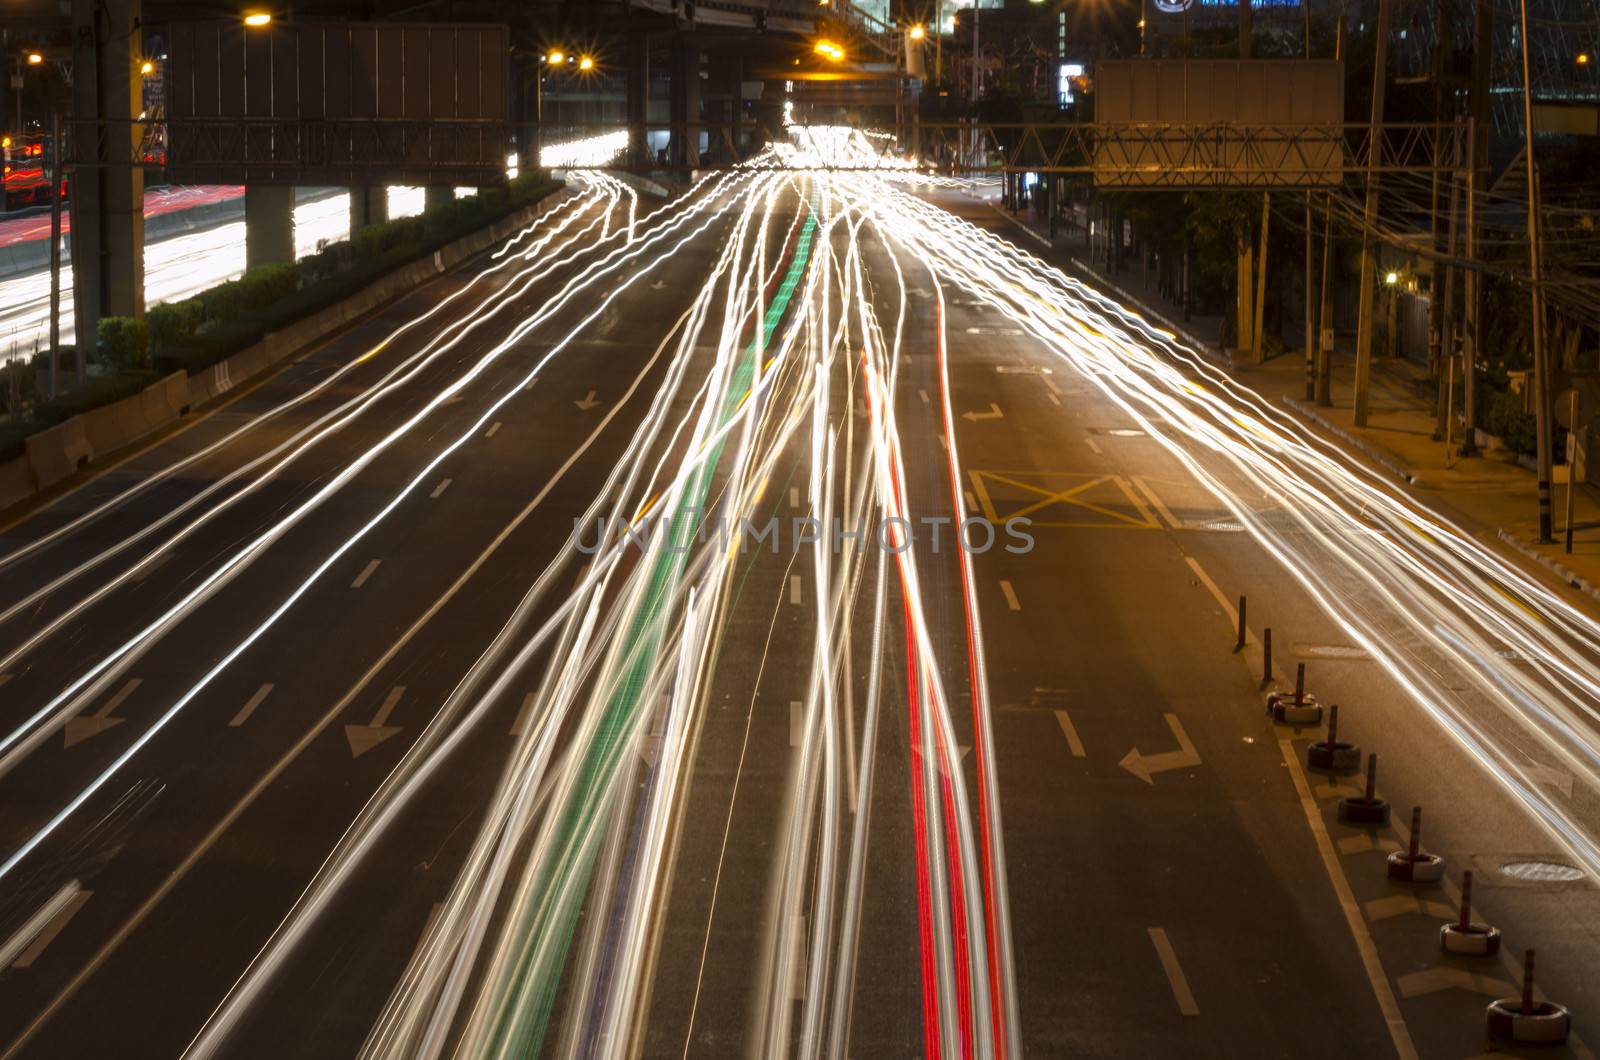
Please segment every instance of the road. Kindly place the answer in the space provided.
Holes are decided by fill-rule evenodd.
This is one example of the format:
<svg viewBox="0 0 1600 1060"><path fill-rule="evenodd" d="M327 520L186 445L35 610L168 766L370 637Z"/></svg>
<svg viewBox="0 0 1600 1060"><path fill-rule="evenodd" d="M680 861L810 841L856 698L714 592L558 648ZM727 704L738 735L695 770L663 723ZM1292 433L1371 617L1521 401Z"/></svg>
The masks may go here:
<svg viewBox="0 0 1600 1060"><path fill-rule="evenodd" d="M1505 932L1508 955L1538 946L1541 987L1586 1021L1594 1008L1593 772L1584 768L1593 622L1362 467L1255 404L1220 372L1014 244L1022 233L956 188L904 183L900 175L782 170L722 174L666 205L585 173L510 247L420 288L226 405L1 532L0 975L3 1055L921 1055L1466 1056L1483 1051L1482 993L1515 994L1506 968L1441 959L1435 939L1464 867L1476 870L1475 906ZM1386 881L1381 856L1404 832L1355 830L1333 820L1333 799L1351 784L1300 765L1313 729L1275 727L1263 712L1260 642L1270 626L1279 685L1302 660L1318 697L1343 704L1342 733L1382 759L1379 788L1401 810L1425 806L1426 843L1450 864L1446 886L1416 890ZM790 166L853 150L845 133L800 130ZM1501 871L1509 861L1565 864L1591 873L1576 882L1536 882ZM1234 600L1248 596L1249 645L1236 654Z"/></svg>

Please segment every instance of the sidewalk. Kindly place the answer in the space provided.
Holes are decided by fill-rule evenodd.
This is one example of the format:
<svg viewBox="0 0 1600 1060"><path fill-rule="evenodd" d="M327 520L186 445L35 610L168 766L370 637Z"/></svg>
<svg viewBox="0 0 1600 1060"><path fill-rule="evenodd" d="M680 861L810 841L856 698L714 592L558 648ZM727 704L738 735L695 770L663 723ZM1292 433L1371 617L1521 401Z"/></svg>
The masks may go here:
<svg viewBox="0 0 1600 1060"><path fill-rule="evenodd" d="M1556 544L1537 545L1537 495L1535 473L1517 463L1508 451L1464 459L1451 455L1443 441L1434 441L1433 385L1421 367L1399 359L1375 356L1367 427L1356 427L1352 420L1354 352L1335 350L1332 368L1331 407L1318 407L1305 400L1305 364L1301 350L1290 350L1259 365L1216 346L1220 317L1198 315L1184 323L1181 308L1141 282L1141 269L1128 267L1112 277L1090 263L1080 231L1059 229L1053 246L1031 212L1006 216L1034 238L1021 240L1067 271L1123 300L1128 306L1174 332L1271 403L1291 409L1318 432L1410 485L1435 509L1484 542L1508 547L1594 600L1600 600L1600 500L1593 486L1581 485L1574 499L1573 554L1566 555L1560 542L1566 501L1565 467L1556 467L1552 492Z"/></svg>

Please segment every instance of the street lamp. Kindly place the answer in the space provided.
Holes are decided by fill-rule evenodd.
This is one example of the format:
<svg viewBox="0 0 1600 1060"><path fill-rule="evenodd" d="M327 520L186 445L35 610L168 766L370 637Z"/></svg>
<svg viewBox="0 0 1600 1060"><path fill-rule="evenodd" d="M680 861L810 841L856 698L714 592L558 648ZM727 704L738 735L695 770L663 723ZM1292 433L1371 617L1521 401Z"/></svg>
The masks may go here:
<svg viewBox="0 0 1600 1060"><path fill-rule="evenodd" d="M817 42L814 49L815 52L834 62L840 61L844 56L844 50L836 43L825 39Z"/></svg>
<svg viewBox="0 0 1600 1060"><path fill-rule="evenodd" d="M43 61L43 57L41 53L37 52L31 52L27 54L27 63L30 65L40 65Z"/></svg>
<svg viewBox="0 0 1600 1060"><path fill-rule="evenodd" d="M909 31L910 40L919 41L924 39L926 31L924 26L920 24L911 27Z"/></svg>
<svg viewBox="0 0 1600 1060"><path fill-rule="evenodd" d="M586 55L581 57L578 62L579 71L591 71L594 67L595 63L592 57Z"/></svg>
<svg viewBox="0 0 1600 1060"><path fill-rule="evenodd" d="M144 60L140 66L140 71L142 75L148 76L154 73L154 63L148 60Z"/></svg>
<svg viewBox="0 0 1600 1060"><path fill-rule="evenodd" d="M1387 285L1392 286L1396 285L1399 280L1399 275L1396 271L1391 271L1386 273L1384 280Z"/></svg>
<svg viewBox="0 0 1600 1060"><path fill-rule="evenodd" d="M272 14L260 11L247 12L243 19L244 24L249 27L257 28L267 26L272 20Z"/></svg>
<svg viewBox="0 0 1600 1060"><path fill-rule="evenodd" d="M566 54L560 49L554 49L545 56L547 62L554 65L564 63L567 58Z"/></svg>

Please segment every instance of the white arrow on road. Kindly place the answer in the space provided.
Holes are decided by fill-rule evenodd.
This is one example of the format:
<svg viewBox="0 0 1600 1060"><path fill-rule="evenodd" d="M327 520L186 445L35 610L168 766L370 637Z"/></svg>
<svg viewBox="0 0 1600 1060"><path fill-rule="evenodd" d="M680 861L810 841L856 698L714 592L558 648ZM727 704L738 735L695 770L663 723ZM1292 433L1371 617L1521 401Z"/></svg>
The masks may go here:
<svg viewBox="0 0 1600 1060"><path fill-rule="evenodd" d="M405 692L405 686L396 686L382 704L368 725L345 725L345 731L353 758L357 758L401 731L401 727L386 725L387 721Z"/></svg>
<svg viewBox="0 0 1600 1060"><path fill-rule="evenodd" d="M99 734L121 723L123 719L109 716L142 683L142 679L132 678L93 715L68 719L64 727L64 746L69 748L82 741Z"/></svg>
<svg viewBox="0 0 1600 1060"><path fill-rule="evenodd" d="M1179 746L1179 750L1143 756L1135 746L1119 763L1120 766L1148 784L1153 785L1152 774L1197 766L1202 762L1176 715L1168 713L1164 716Z"/></svg>
<svg viewBox="0 0 1600 1060"><path fill-rule="evenodd" d="M1003 418L1003 412L996 403L990 402L990 411L982 413L969 411L963 414L963 418L965 418L972 422L976 422L980 420L991 420Z"/></svg>
<svg viewBox="0 0 1600 1060"><path fill-rule="evenodd" d="M651 290L664 290L669 285L664 281L658 280L650 285Z"/></svg>
<svg viewBox="0 0 1600 1060"><path fill-rule="evenodd" d="M575 400L574 404L581 410L587 411L596 407L601 403L595 397L596 391L591 389L583 400Z"/></svg>

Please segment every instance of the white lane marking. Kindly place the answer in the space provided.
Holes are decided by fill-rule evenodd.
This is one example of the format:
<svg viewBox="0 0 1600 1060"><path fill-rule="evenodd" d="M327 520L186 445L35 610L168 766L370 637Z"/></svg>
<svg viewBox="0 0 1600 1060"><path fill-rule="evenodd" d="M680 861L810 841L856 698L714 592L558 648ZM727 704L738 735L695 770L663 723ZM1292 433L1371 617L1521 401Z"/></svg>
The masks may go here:
<svg viewBox="0 0 1600 1060"><path fill-rule="evenodd" d="M803 739L804 720L803 703L799 701L790 701L789 707L790 711L789 738L791 747L799 747Z"/></svg>
<svg viewBox="0 0 1600 1060"><path fill-rule="evenodd" d="M536 700L536 694L531 692L526 694L516 717L509 731L510 736L519 736L525 731Z"/></svg>
<svg viewBox="0 0 1600 1060"><path fill-rule="evenodd" d="M793 508L798 508L800 504L798 487L791 487L789 491L789 505Z"/></svg>
<svg viewBox="0 0 1600 1060"><path fill-rule="evenodd" d="M921 400L925 405L930 404L931 400L928 392L924 389L919 389L918 393Z"/></svg>
<svg viewBox="0 0 1600 1060"><path fill-rule="evenodd" d="M1078 758L1085 758L1085 750L1077 732L1066 710L1058 709L1053 712L1067 742L1071 756Z"/></svg>
<svg viewBox="0 0 1600 1060"><path fill-rule="evenodd" d="M1059 396L1054 391L1050 391L1045 395L1050 401L1058 407L1062 407L1062 402Z"/></svg>
<svg viewBox="0 0 1600 1060"><path fill-rule="evenodd" d="M494 421L486 431L484 435L485 438L491 438L498 432L502 425L500 421Z"/></svg>
<svg viewBox="0 0 1600 1060"><path fill-rule="evenodd" d="M975 497L971 490L963 490L969 512L977 510L979 506Z"/></svg>
<svg viewBox="0 0 1600 1060"><path fill-rule="evenodd" d="M1238 621L1238 613L1234 606L1204 570L1194 557L1185 557L1187 563L1228 617L1231 625L1237 631ZM1246 634L1247 643L1256 643L1257 639L1253 632L1247 629Z"/></svg>
<svg viewBox="0 0 1600 1060"><path fill-rule="evenodd" d="M801 577L798 575L791 575L789 581L789 602L793 605L798 605L802 603L801 586Z"/></svg>
<svg viewBox="0 0 1600 1060"><path fill-rule="evenodd" d="M238 727L244 724L275 687L274 683L265 683L252 696L235 716L228 723L230 727Z"/></svg>
<svg viewBox="0 0 1600 1060"><path fill-rule="evenodd" d="M1103 451L1095 440L1091 437L1085 436L1085 444L1097 455L1103 455Z"/></svg>
<svg viewBox="0 0 1600 1060"><path fill-rule="evenodd" d="M1016 612L1021 610L1020 604L1010 580L1001 580L999 584L1007 603L1009 610Z"/></svg>
<svg viewBox="0 0 1600 1060"><path fill-rule="evenodd" d="M1173 529L1183 529L1185 524L1181 524L1157 493L1142 477L1134 476L1130 480Z"/></svg>
<svg viewBox="0 0 1600 1060"><path fill-rule="evenodd" d="M60 897L67 892L65 887L45 909L55 908L47 921L37 928L30 942L8 967L23 969L31 967L94 893L87 890L78 890L75 882L67 886L74 890L63 902Z"/></svg>
<svg viewBox="0 0 1600 1060"><path fill-rule="evenodd" d="M948 451L949 447L949 442L948 438L945 434L941 433L939 439L943 448Z"/></svg>
<svg viewBox="0 0 1600 1060"><path fill-rule="evenodd" d="M1147 931L1168 980L1180 1013L1185 1016L1197 1016L1200 1011L1165 930L1158 927L1149 927Z"/></svg>
<svg viewBox="0 0 1600 1060"><path fill-rule="evenodd" d="M430 494L430 499L437 499L445 492L452 483L453 479L448 477L441 480L441 481Z"/></svg>
<svg viewBox="0 0 1600 1060"><path fill-rule="evenodd" d="M523 392L527 392L533 390L538 380L537 377L528 382L523 388Z"/></svg>
<svg viewBox="0 0 1600 1060"><path fill-rule="evenodd" d="M381 564L382 559L375 559L368 563L351 584L351 589L357 589L361 588Z"/></svg>
<svg viewBox="0 0 1600 1060"><path fill-rule="evenodd" d="M80 886L77 880L72 880L64 885L36 911L4 944L0 944L0 969L9 967L40 934L47 926L51 924L79 893Z"/></svg>
<svg viewBox="0 0 1600 1060"><path fill-rule="evenodd" d="M1316 846L1360 955L1364 969L1400 1060L1418 1060L1419 1055L1398 1006L1398 1002L1377 953L1375 945L1339 862L1320 810L1314 798L1290 739L1279 739L1280 752L1289 770Z"/></svg>

